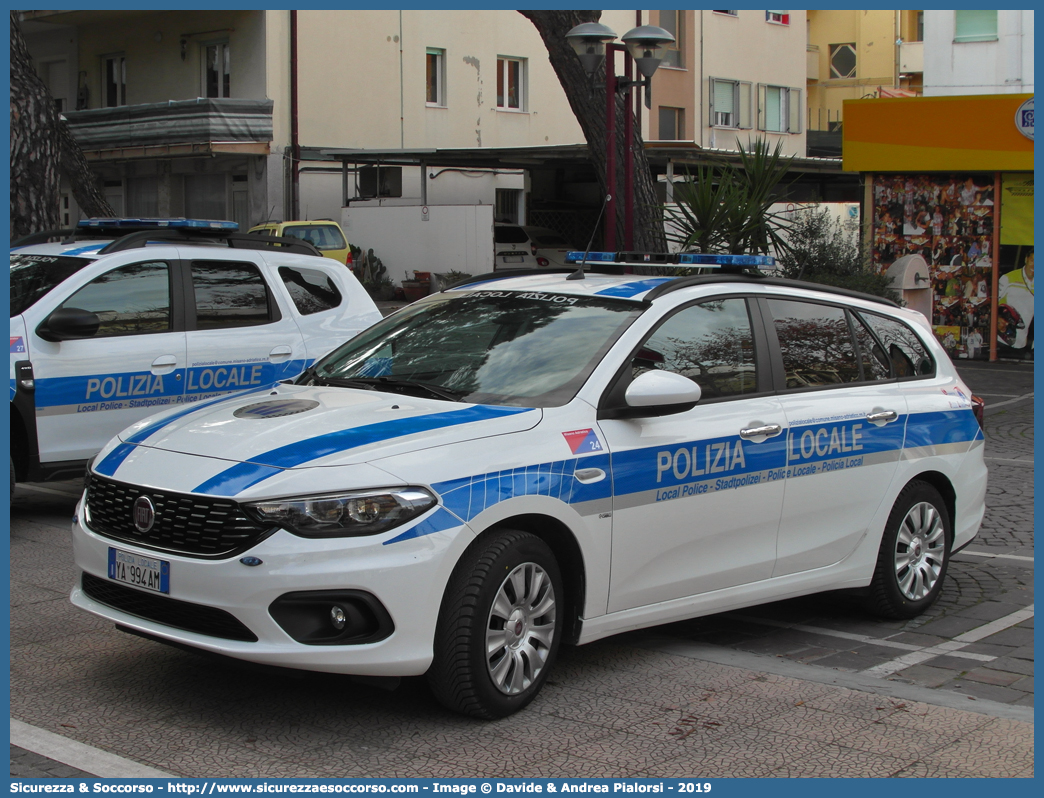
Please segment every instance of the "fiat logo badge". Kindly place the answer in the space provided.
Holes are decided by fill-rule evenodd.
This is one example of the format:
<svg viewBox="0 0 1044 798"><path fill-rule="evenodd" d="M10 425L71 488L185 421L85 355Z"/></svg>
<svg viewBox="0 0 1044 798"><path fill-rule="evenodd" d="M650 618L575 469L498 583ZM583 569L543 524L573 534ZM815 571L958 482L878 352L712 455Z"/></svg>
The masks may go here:
<svg viewBox="0 0 1044 798"><path fill-rule="evenodd" d="M132 515L133 522L137 531L144 534L150 531L154 525L155 521L155 508L149 497L145 496L139 496L135 501L133 506Z"/></svg>

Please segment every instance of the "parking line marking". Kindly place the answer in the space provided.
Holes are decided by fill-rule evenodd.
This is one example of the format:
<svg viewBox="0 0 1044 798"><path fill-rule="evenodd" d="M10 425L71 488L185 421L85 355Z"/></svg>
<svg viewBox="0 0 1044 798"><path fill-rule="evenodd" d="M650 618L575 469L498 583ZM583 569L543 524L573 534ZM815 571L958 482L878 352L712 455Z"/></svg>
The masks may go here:
<svg viewBox="0 0 1044 798"><path fill-rule="evenodd" d="M988 623L957 636L949 641L911 653L861 671L863 674L879 677L891 675L912 666L943 655L968 655L959 650L998 632L1016 625L1034 616L1034 606L1030 606Z"/></svg>
<svg viewBox="0 0 1044 798"><path fill-rule="evenodd" d="M1024 400L1033 398L1034 394L1035 393L1031 392L1000 402L987 404L985 409L990 409L1010 404Z"/></svg>
<svg viewBox="0 0 1044 798"><path fill-rule="evenodd" d="M1028 556L1005 554L999 554L976 550L963 549L955 554L962 555L966 554L971 556L987 558L1006 559L1029 562L1034 562L1034 557Z"/></svg>
<svg viewBox="0 0 1044 798"><path fill-rule="evenodd" d="M919 652L925 649L921 646L898 642L882 638L801 624L794 624L751 616L733 615L737 619L780 628L791 629L863 643L870 644L912 652ZM995 660L995 656L985 655L969 652L958 651L952 655L984 662Z"/></svg>
<svg viewBox="0 0 1044 798"><path fill-rule="evenodd" d="M10 723L10 744L102 778L158 778L173 777L171 774L113 754L11 718Z"/></svg>

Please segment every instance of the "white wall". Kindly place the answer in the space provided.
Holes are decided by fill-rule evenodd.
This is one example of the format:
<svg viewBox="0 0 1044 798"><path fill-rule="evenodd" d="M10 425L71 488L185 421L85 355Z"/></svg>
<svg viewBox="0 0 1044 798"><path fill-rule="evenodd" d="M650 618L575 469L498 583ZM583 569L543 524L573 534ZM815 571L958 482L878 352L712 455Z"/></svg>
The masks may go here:
<svg viewBox="0 0 1044 798"><path fill-rule="evenodd" d="M1034 10L998 10L998 40L982 42L954 42L955 14L954 10L925 10L924 57L924 96L944 96L978 94L1033 93Z"/></svg>
<svg viewBox="0 0 1044 798"><path fill-rule="evenodd" d="M428 206L428 221L423 220L421 206L375 206L363 207L354 205L342 211L341 225L352 244L367 250L372 248L387 270L387 278L397 285L407 278L412 279L414 270L438 273L457 271L473 275L493 271L493 206L487 205Z"/></svg>

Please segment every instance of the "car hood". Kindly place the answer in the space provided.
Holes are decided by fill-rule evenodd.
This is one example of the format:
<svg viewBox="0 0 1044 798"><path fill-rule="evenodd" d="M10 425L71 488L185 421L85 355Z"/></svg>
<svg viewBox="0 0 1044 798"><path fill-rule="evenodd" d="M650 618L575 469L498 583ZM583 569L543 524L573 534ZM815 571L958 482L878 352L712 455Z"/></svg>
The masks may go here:
<svg viewBox="0 0 1044 798"><path fill-rule="evenodd" d="M280 385L268 391L255 392L147 418L119 434L120 445L107 447L96 461L104 474L106 459L138 447L278 469L286 469L357 464L368 460L460 442L532 429L543 417L540 409L467 404L419 398L378 391L325 387Z"/></svg>

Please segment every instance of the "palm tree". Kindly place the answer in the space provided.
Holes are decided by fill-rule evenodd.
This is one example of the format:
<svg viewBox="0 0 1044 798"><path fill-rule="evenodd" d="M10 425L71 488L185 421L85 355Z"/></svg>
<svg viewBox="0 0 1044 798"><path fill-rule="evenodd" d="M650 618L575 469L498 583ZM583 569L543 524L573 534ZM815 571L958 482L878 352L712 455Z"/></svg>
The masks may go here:
<svg viewBox="0 0 1044 798"><path fill-rule="evenodd" d="M754 254L782 253L789 249L783 232L789 222L784 216L771 210L777 189L789 170L792 158L782 156L782 141L770 150L768 143L758 137L748 149L739 144L739 163L721 162L698 166L688 181L674 185L674 205L665 206L669 240L683 251L697 251L705 253Z"/></svg>

